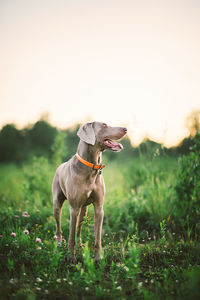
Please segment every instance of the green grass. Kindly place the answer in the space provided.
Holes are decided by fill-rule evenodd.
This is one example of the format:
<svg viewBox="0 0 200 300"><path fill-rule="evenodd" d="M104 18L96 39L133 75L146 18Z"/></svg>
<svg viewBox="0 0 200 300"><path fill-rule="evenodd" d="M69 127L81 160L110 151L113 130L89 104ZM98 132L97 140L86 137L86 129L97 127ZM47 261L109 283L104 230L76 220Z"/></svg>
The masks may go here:
<svg viewBox="0 0 200 300"><path fill-rule="evenodd" d="M180 167L177 159L157 156L151 159L143 157L126 161L122 163L108 161L103 173L106 185L106 195L104 208L105 214L102 237L103 259L98 267L94 265L93 206L89 206L89 212L84 221L83 234L84 249L77 247L77 255L78 263L74 266L67 264L67 244L65 240L61 247L57 248L54 238L55 232L55 222L52 214L51 181L56 167L44 158L35 159L25 166L6 165L0 167L0 199L1 203L0 220L0 258L1 262L0 293L2 299L197 299L200 285L200 260L199 223L192 224L192 213L184 217L178 205L179 200L176 189L178 182ZM63 208L62 222L63 234L67 241L69 230L69 211L67 201ZM37 237L41 239L41 243L36 242ZM29 234L24 234L25 230L29 230ZM10 236L14 232L17 236ZM24 214L27 210L28 216Z"/></svg>

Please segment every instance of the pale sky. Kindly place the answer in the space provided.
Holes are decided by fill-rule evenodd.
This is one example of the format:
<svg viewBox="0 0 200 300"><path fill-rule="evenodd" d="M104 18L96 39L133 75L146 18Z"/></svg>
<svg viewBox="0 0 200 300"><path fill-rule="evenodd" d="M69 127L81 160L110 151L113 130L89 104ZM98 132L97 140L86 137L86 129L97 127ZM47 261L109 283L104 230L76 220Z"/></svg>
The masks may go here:
<svg viewBox="0 0 200 300"><path fill-rule="evenodd" d="M147 136L168 146L177 144L188 132L184 126L186 117L192 111L200 108L200 0L160 0L156 1L148 0L103 0L99 1L93 0L0 0L0 127L10 122L15 123L19 128L36 121L42 113L49 112L51 124L64 128L76 123L83 123L87 120L94 120L106 122L111 125L120 125L127 126L133 143L137 143Z"/></svg>

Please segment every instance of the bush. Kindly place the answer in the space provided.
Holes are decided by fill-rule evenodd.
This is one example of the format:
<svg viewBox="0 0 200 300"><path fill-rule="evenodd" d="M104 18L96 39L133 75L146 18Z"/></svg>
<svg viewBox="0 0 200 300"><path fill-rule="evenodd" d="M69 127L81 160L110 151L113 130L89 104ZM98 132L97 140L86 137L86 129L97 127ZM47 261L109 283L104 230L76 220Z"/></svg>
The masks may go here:
<svg viewBox="0 0 200 300"><path fill-rule="evenodd" d="M200 211L199 207L200 203L200 159L199 161L200 153L200 134L197 134L194 140L194 144L191 148L190 155L184 156L180 159L180 164L176 186L177 200L176 206L177 208L175 214L180 221L181 225L185 225L189 226L193 230L200 228L200 222L199 224L200 216Z"/></svg>
<svg viewBox="0 0 200 300"><path fill-rule="evenodd" d="M38 157L40 158L33 157L31 164L32 165L26 165L24 169L25 177L24 185L23 186L24 196L26 201L28 205L27 209L30 207L49 206L50 203L51 205L51 184L53 177L53 169L49 162L47 158L43 157Z"/></svg>
<svg viewBox="0 0 200 300"><path fill-rule="evenodd" d="M25 178L24 185L24 194L25 198L28 203L28 208L33 206L37 207L42 205L43 206L51 206L52 204L51 197L52 199L51 189L51 185L55 171L58 166L63 160L63 154L67 155L66 154L66 148L65 144L66 134L62 132L58 132L52 147L53 156L52 154L52 161L49 161L46 157L40 156L42 157L33 157L30 163L31 164L24 167Z"/></svg>

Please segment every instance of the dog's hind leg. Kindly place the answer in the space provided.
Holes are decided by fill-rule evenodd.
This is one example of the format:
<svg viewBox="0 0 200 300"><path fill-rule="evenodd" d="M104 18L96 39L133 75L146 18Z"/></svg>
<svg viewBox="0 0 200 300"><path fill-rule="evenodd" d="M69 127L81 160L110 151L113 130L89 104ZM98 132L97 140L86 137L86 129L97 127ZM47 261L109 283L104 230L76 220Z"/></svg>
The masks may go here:
<svg viewBox="0 0 200 300"><path fill-rule="evenodd" d="M62 202L57 200L58 199L54 199L53 201L54 205L54 215L56 222L56 229L57 243L58 247L61 243L62 241L62 236L61 223L62 207L62 206L64 202L64 199Z"/></svg>
<svg viewBox="0 0 200 300"><path fill-rule="evenodd" d="M68 249L70 253L69 254L68 259L70 263L75 264L76 262L75 252L76 236L76 230L78 222L79 214L80 216L81 207L74 207L70 206L70 229L68 243Z"/></svg>
<svg viewBox="0 0 200 300"><path fill-rule="evenodd" d="M58 181L56 177L56 175L53 182L52 190L53 194L53 209L54 215L56 222L56 228L57 244L58 246L61 244L62 240L61 220L62 211L62 207L65 199L66 199L61 189Z"/></svg>

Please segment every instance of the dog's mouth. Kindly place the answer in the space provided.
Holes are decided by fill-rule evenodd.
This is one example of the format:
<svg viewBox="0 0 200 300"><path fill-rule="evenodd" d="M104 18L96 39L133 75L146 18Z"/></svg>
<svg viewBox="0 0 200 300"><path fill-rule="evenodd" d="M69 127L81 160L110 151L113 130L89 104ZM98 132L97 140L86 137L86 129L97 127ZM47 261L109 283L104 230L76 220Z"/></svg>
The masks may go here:
<svg viewBox="0 0 200 300"><path fill-rule="evenodd" d="M106 148L111 150L117 152L121 151L123 148L122 144L121 144L116 141L109 139L105 139L103 142L103 143L106 147Z"/></svg>

